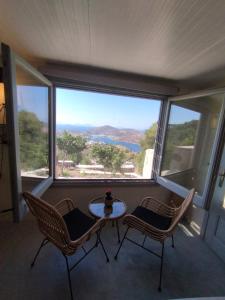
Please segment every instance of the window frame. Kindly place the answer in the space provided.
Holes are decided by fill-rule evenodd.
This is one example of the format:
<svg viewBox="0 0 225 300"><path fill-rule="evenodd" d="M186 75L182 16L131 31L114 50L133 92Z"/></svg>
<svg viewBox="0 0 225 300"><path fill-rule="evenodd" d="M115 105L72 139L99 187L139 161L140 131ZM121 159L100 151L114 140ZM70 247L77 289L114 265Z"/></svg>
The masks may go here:
<svg viewBox="0 0 225 300"><path fill-rule="evenodd" d="M182 197L186 197L189 191L188 189L180 185L165 177L161 176L163 157L165 151L167 130L168 130L169 120L171 108L172 103L190 99L190 98L195 99L206 96L210 96L218 94L224 94L223 102L218 122L218 126L216 132L210 160L210 164L208 170L205 182L204 191L202 195L194 195L194 204L205 209L210 200L210 196L214 187L217 169L216 166L217 155L219 155L219 150L221 146L223 133L225 126L225 88L217 88L219 89L204 90L180 96L170 97L168 99L168 105L167 107L163 133L163 138L161 150L159 171L156 177L156 182L166 188Z"/></svg>
<svg viewBox="0 0 225 300"><path fill-rule="evenodd" d="M149 179L86 179L62 179L56 178L55 168L56 166L56 89L59 88L69 89L81 91L94 92L103 93L113 95L117 95L140 98L149 99L149 101L154 100L160 101L159 117L158 122L162 122L161 117L161 112L167 100L166 96L151 94L151 93L135 90L111 87L100 85L92 84L88 83L88 84L80 82L67 82L63 80L62 82L58 82L53 85L53 103L54 107L53 112L54 112L53 123L54 121L53 130L54 141L53 154L54 168L53 166L54 174L54 186L68 185L69 186L84 186L103 185L110 184L110 186L127 185L139 185L137 186L144 185L155 184L155 176ZM154 167L158 165L157 160L156 152L154 151L153 161L153 165L152 174L154 174ZM157 140L158 133L157 131L156 138Z"/></svg>
<svg viewBox="0 0 225 300"><path fill-rule="evenodd" d="M51 184L53 181L53 155L52 157L53 149L53 135L52 137L53 129L53 87L52 83L39 72L28 63L22 58L16 54L14 54L15 56L15 66L18 65L28 72L45 84L48 88L48 144L49 172L49 176L45 179L44 179L31 191L34 195L38 196L44 193ZM36 180L34 176L34 181Z"/></svg>
<svg viewBox="0 0 225 300"><path fill-rule="evenodd" d="M53 86L51 82L44 76L22 58L12 51L10 47L3 43L1 45L2 49L3 69L3 79L5 87L5 93L7 101L6 104L6 110L7 128L9 143L9 162L11 185L11 194L13 209L13 218L14 222L19 222L24 217L27 212L27 207L22 197L22 179L20 167L20 152L19 131L17 109L17 98L16 75L16 65L18 65L48 86L48 117L49 143L48 147L49 163L49 176L41 181L41 182L32 189L32 193L37 196L41 195L50 187L53 182L53 138L52 140L53 132L53 101L52 92Z"/></svg>

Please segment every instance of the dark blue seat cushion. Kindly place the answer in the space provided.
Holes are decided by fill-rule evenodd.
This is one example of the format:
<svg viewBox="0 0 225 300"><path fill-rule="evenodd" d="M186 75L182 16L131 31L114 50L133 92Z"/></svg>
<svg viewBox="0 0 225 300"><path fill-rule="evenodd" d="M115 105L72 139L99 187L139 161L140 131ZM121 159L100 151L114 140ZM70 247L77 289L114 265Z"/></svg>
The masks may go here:
<svg viewBox="0 0 225 300"><path fill-rule="evenodd" d="M91 218L85 214L77 208L76 208L63 216L63 218L67 226L67 227L71 240L75 240L82 236L84 234L94 225L96 221Z"/></svg>
<svg viewBox="0 0 225 300"><path fill-rule="evenodd" d="M171 218L163 216L160 215L144 207L140 206L139 206L133 211L132 215L133 215L147 223L161 230L167 230L169 227L171 223Z"/></svg>

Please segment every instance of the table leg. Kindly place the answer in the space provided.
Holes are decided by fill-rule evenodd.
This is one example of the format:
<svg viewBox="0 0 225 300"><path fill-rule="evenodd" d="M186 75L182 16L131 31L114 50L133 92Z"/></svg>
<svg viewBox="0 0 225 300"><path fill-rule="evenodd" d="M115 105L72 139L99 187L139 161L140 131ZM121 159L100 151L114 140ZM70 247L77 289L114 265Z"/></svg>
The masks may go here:
<svg viewBox="0 0 225 300"><path fill-rule="evenodd" d="M120 243L120 236L119 227L118 220L116 220L116 225L118 238L118 243Z"/></svg>

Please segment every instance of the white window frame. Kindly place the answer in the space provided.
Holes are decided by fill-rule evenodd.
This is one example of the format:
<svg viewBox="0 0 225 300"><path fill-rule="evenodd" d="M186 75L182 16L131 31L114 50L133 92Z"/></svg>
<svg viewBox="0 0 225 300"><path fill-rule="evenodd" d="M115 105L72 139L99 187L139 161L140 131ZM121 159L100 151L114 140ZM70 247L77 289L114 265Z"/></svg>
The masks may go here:
<svg viewBox="0 0 225 300"><path fill-rule="evenodd" d="M163 134L163 140L161 150L160 161L160 165L158 174L156 177L156 182L166 188L182 197L186 197L189 191L188 189L176 183L171 180L160 175L162 170L162 165L164 150L165 152L166 137L170 112L172 103L184 100L192 99L196 99L200 97L216 95L217 94L224 94L224 98L219 118L217 130L214 142L209 166L204 188L204 192L201 196L196 194L194 198L194 202L197 206L201 207L205 207L207 202L209 201L209 197L213 188L212 180L215 176L215 166L218 152L220 147L221 137L223 133L223 129L225 125L225 88L206 90L201 91L180 96L172 97L168 98L168 102L165 120Z"/></svg>
<svg viewBox="0 0 225 300"><path fill-rule="evenodd" d="M155 95L145 92L142 92L118 88L114 88L102 86L92 85L80 83L70 83L63 80L63 83L58 82L54 86L53 100L54 106L54 111L53 109L54 114L53 123L54 121L53 132L54 137L53 139L54 145L53 150L54 148L54 153L53 157L54 165L53 169L54 171L54 186L61 185L91 185L95 184L100 185L110 184L111 186L116 185L144 185L155 184L155 177L148 179L88 179L62 179L56 178L55 168L56 164L56 89L59 88L70 89L91 92L96 92L114 95L128 96L132 97L149 99L149 101L153 100L157 100L161 102L159 114L159 120L160 120L162 108L166 101L167 101L167 97L163 96ZM156 153L154 152L153 162L156 158Z"/></svg>
<svg viewBox="0 0 225 300"><path fill-rule="evenodd" d="M18 55L12 51L10 47L2 43L1 45L2 49L3 67L3 77L5 88L7 104L6 105L6 110L7 128L9 143L9 162L11 186L11 194L13 209L13 218L14 222L19 222L27 212L27 207L22 196L22 185L20 165L20 155L19 132L17 109L17 100L16 77L16 65L20 66L29 73L36 77L48 87L49 91L49 103L48 107L49 111L49 119L48 123L49 127L49 146L48 150L49 158L49 174L48 178L42 180L39 184L35 186L32 192L35 196L40 196L50 187L53 182L53 173L52 169L53 165L53 143L52 139L53 133L53 125L52 120L53 116L52 111L53 107L52 96L52 83L44 76Z"/></svg>

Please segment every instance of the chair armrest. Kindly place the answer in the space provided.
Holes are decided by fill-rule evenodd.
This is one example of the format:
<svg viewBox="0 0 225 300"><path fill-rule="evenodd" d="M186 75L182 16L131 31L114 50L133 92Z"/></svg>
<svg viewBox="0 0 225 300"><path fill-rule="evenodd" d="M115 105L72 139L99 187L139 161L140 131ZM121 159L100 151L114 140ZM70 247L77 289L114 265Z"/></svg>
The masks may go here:
<svg viewBox="0 0 225 300"><path fill-rule="evenodd" d="M140 206L142 206L154 212L167 217L174 218L177 214L178 213L180 208L178 207L171 207L157 199L150 197L146 197L144 198L143 198L140 204Z"/></svg>
<svg viewBox="0 0 225 300"><path fill-rule="evenodd" d="M86 234L91 235L98 231L99 230L100 230L104 227L106 223L106 219L104 218L100 218L102 219L98 219L94 225L90 228Z"/></svg>
<svg viewBox="0 0 225 300"><path fill-rule="evenodd" d="M141 232L152 237L154 239L159 241L164 240L169 232L167 231L169 230L162 230L155 227L147 223L133 215L129 214L127 214L123 219L123 223L127 225L132 228L136 229Z"/></svg>
<svg viewBox="0 0 225 300"><path fill-rule="evenodd" d="M59 213L63 216L67 213L71 211L75 208L76 208L76 207L72 199L68 198L66 198L59 201L59 202L54 205L54 206Z"/></svg>

